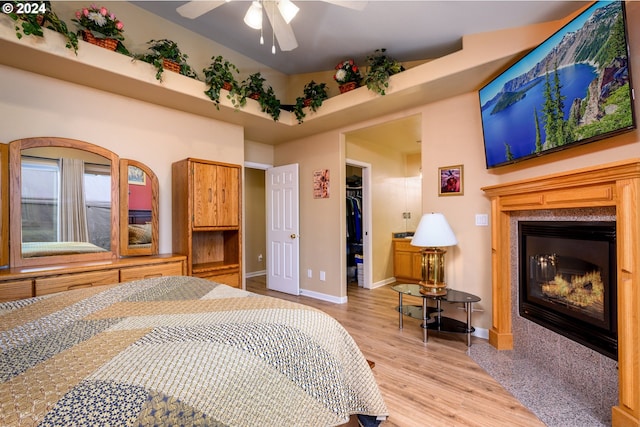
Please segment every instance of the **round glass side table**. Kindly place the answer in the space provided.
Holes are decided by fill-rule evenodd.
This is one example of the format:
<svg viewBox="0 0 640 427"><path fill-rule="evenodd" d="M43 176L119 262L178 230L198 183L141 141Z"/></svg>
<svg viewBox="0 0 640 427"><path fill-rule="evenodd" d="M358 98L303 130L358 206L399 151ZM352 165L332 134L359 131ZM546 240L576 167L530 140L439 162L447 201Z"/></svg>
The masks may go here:
<svg viewBox="0 0 640 427"><path fill-rule="evenodd" d="M422 320L423 336L423 342L428 342L428 329L444 332L463 333L467 335L467 346L471 346L471 335L475 330L472 324L473 303L481 301L481 298L472 294L447 288L447 294L438 296L420 293L420 286L417 284L398 284L390 288L399 294L399 304L398 308L399 316L399 328L403 329L403 316L405 315ZM442 315L442 310L441 305L442 301L453 303L463 303L467 316L466 323ZM403 304L403 296L406 295L422 298L422 308ZM428 300L433 300L437 303L435 308L427 306ZM432 320L430 314L435 314L435 318Z"/></svg>

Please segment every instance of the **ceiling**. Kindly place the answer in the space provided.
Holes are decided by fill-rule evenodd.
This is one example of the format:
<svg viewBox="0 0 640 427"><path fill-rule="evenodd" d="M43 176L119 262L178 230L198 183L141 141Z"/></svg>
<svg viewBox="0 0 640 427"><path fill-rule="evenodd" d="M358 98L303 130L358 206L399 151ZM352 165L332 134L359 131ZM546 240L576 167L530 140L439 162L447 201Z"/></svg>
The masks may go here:
<svg viewBox="0 0 640 427"><path fill-rule="evenodd" d="M342 60L352 58L363 65L367 55L380 48L386 48L389 55L403 62L437 58L460 49L462 35L479 33L561 19L590 2L550 0L542 1L433 1L429 0L395 1L355 0L366 3L361 11L322 1L292 0L301 9L291 23L299 48L286 52L280 51L278 45L276 55L271 53L272 31L267 18L263 19L265 44L259 45L260 31L252 29L243 23L243 18L250 4L249 0L232 0L194 19L183 18L175 10L187 1L135 1L131 3L213 40L218 43L285 74L297 74L329 70Z"/></svg>

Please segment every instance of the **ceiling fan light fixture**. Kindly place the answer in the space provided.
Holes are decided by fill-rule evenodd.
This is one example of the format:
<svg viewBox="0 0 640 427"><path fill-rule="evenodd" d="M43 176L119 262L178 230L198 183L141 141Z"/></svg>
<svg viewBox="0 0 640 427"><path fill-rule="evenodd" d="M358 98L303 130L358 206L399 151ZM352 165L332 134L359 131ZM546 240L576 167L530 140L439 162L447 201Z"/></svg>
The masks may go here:
<svg viewBox="0 0 640 427"><path fill-rule="evenodd" d="M288 25L292 20L298 13L299 9L296 5L289 0L279 0L277 3L280 12L283 18Z"/></svg>
<svg viewBox="0 0 640 427"><path fill-rule="evenodd" d="M254 29L258 29L258 30L262 28L262 4L258 1L253 1L246 13L244 19L245 24Z"/></svg>

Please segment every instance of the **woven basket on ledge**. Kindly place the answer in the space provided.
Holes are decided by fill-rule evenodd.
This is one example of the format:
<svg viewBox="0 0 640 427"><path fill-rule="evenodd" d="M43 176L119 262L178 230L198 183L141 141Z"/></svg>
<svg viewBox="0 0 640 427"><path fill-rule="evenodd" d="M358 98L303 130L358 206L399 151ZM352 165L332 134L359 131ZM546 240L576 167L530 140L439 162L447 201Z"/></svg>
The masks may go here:
<svg viewBox="0 0 640 427"><path fill-rule="evenodd" d="M341 94L355 89L357 88L357 83L355 82L349 82L341 85L339 85L339 89Z"/></svg>
<svg viewBox="0 0 640 427"><path fill-rule="evenodd" d="M180 74L181 68L180 64L172 60L167 59L163 57L163 69L166 70L172 71Z"/></svg>
<svg viewBox="0 0 640 427"><path fill-rule="evenodd" d="M82 32L83 40L87 42L101 47L113 51L115 51L118 45L118 39L112 39L108 38L102 39L95 38L91 32L86 30Z"/></svg>

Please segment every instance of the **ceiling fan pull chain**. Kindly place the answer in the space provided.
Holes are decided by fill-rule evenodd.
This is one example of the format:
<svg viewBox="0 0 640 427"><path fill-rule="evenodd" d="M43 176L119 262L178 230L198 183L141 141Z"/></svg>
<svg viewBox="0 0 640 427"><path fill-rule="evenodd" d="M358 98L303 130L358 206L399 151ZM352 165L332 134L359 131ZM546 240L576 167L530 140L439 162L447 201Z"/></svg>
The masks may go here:
<svg viewBox="0 0 640 427"><path fill-rule="evenodd" d="M276 55L275 38L275 28L276 22L275 24L276 19L272 19L272 54ZM272 16L275 16L275 2L272 2Z"/></svg>
<svg viewBox="0 0 640 427"><path fill-rule="evenodd" d="M263 45L264 45L263 28L265 26L261 25L260 30L260 44ZM262 19L260 20L264 21L264 7L261 7L261 13Z"/></svg>

